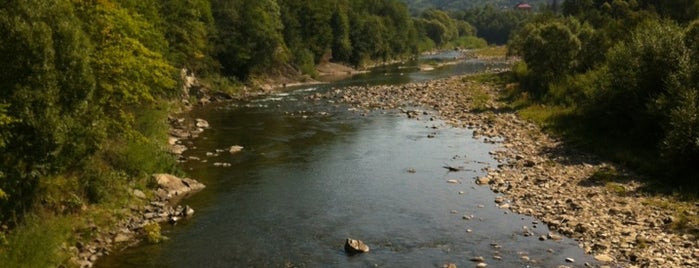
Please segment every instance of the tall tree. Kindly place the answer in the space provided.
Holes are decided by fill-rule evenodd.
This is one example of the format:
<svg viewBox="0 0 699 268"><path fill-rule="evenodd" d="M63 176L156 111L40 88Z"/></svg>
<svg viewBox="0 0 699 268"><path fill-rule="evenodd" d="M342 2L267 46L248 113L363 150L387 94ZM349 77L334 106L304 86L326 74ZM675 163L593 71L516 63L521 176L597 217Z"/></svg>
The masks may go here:
<svg viewBox="0 0 699 268"><path fill-rule="evenodd" d="M215 0L211 2L214 7L213 13L219 33L216 55L218 60L222 65L226 74L235 76L241 79L246 79L252 74L261 72L278 64L286 63L289 57L282 33L283 26L280 17L280 8L275 0L239 0L235 1Z"/></svg>
<svg viewBox="0 0 699 268"><path fill-rule="evenodd" d="M211 4L209 0L160 0L160 13L163 17L165 30L165 36L169 45L169 49L168 58L172 60L178 67L184 67L197 72L211 72L216 71L216 65L212 57L213 51L213 46L211 42L213 40L215 29L214 21L211 8Z"/></svg>
<svg viewBox="0 0 699 268"><path fill-rule="evenodd" d="M81 27L82 23L76 16L72 6L68 1L52 0L24 0L8 2L0 8L0 30L3 34L0 44L0 60L4 61L0 68L0 103L11 105L2 107L0 134L5 141L5 147L0 146L0 174L4 174L4 178L0 178L0 186L11 199L11 203L0 200L0 220L15 212L27 209L32 202L38 177L75 167L84 156L94 151L101 135L99 129L94 127L94 118L89 115L94 109L92 100L96 88L94 75L90 68L90 60L88 56L93 49ZM9 122L8 117L15 119Z"/></svg>

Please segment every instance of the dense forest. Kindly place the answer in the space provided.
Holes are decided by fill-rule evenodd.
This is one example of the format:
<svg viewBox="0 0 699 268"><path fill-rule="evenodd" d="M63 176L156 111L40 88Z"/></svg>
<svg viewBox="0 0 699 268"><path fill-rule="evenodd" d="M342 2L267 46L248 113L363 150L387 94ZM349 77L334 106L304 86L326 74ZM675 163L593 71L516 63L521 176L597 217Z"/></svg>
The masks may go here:
<svg viewBox="0 0 699 268"><path fill-rule="evenodd" d="M5 0L0 8L0 57L4 63L0 66L0 224L0 261L5 255L8 243L16 243L9 248L22 251L18 241L7 241L4 230L17 228L29 216L45 217L75 215L93 205L114 203L127 198L130 189L151 187L150 174L157 172L179 172L174 158L165 152L167 141L167 115L178 108L178 98L183 98L181 72L194 73L212 88L227 86L234 89L261 77L278 75L290 71L315 77L315 64L330 61L355 66L412 58L421 51L458 46L483 46L486 42L473 36L475 31L469 23L451 17L443 11L430 10L413 17L403 2L396 0L159 0ZM34 244L32 250L42 254Z"/></svg>
<svg viewBox="0 0 699 268"><path fill-rule="evenodd" d="M699 1L591 0L570 0L564 2L558 14L549 12L539 16L523 27L510 42L510 52L522 56L523 62L514 67L514 73L528 97L548 107L548 111L560 110L554 126L577 144L669 182L684 184L697 184L696 167L699 163L699 28Z"/></svg>
<svg viewBox="0 0 699 268"><path fill-rule="evenodd" d="M411 11L419 14L421 12L428 9L436 9L450 11L458 11L479 8L489 5L497 9L511 9L516 5L520 3L526 3L531 5L535 9L549 5L556 5L564 0L533 0L529 1L517 0L404 0L408 5Z"/></svg>

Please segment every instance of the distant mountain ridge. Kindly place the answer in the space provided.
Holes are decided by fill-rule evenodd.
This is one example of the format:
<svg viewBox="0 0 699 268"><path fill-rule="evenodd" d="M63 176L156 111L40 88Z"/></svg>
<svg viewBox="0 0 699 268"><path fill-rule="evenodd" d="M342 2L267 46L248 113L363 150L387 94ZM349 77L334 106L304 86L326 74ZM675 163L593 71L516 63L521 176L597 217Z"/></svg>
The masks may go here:
<svg viewBox="0 0 699 268"><path fill-rule="evenodd" d="M535 8L545 5L553 3L553 0L532 0L528 1L516 0L403 0L408 6L411 11L415 13L418 13L426 9L433 8L444 10L461 10L484 6L485 5L492 5L496 7L507 8L511 8L521 2L524 2L529 4ZM564 0L557 0L559 6Z"/></svg>

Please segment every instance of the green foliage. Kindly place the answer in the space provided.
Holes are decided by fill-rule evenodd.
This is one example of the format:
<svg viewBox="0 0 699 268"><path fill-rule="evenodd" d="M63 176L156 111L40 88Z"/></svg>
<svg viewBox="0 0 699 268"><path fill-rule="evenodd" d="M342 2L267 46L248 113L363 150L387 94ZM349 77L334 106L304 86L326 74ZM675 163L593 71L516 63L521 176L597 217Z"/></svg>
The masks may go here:
<svg viewBox="0 0 699 268"><path fill-rule="evenodd" d="M317 73L315 67L314 55L310 50L306 49L295 51L296 52L294 57L296 65L303 74L307 74L315 77Z"/></svg>
<svg viewBox="0 0 699 268"><path fill-rule="evenodd" d="M608 87L599 88L589 109L593 112L606 114L610 124L630 133L644 133L651 141L656 139L661 135L660 122L664 99L670 88L681 85L671 82L676 79L687 79L677 76L683 76L688 67L688 56L682 40L682 32L678 26L670 23L660 23L656 22L643 25L634 32L630 41L620 43L609 51L607 63L610 78Z"/></svg>
<svg viewBox="0 0 699 268"><path fill-rule="evenodd" d="M212 40L216 31L214 23L213 13L211 7L211 1L205 0L160 0L160 13L163 17L165 30L164 31L169 48L168 58L172 61L175 66L187 68L201 74L205 74L217 71L216 69L217 65L212 56L214 47L210 41Z"/></svg>
<svg viewBox="0 0 699 268"><path fill-rule="evenodd" d="M156 244L161 242L166 239L165 238L161 233L161 228L159 224L157 223L151 223L144 226L143 227L144 234L147 242L154 244Z"/></svg>
<svg viewBox="0 0 699 268"><path fill-rule="evenodd" d="M0 8L0 32L4 33L0 46L0 57L4 63L0 69L0 103L10 104L2 109L4 121L0 127L0 133L6 146L0 148L0 174L4 174L0 186L12 199L6 202L0 201L1 220L14 213L25 211L30 207L36 193L34 188L40 176L60 172L80 164L82 158L95 151L102 136L100 130L94 124L96 119L89 115L96 109L91 102L95 89L95 81L88 56L93 47L81 29L81 23L70 4L64 1L12 1ZM14 119L10 123L7 118Z"/></svg>
<svg viewBox="0 0 699 268"><path fill-rule="evenodd" d="M422 18L425 20L426 30L426 34L439 46L445 45L446 43L455 39L459 36L459 29L457 28L456 21L450 17L447 13L439 10L430 9L426 11L422 14Z"/></svg>
<svg viewBox="0 0 699 268"><path fill-rule="evenodd" d="M527 24L514 40L513 38L510 48L516 53L520 55L529 68L529 73L532 77L534 84L530 86L529 90L536 96L542 96L546 91L547 84L557 82L566 75L570 74L576 66L576 60L582 48L581 41L573 30L569 25L580 25L575 19L561 21L552 21L544 23L533 23Z"/></svg>
<svg viewBox="0 0 699 268"><path fill-rule="evenodd" d="M455 17L471 23L475 27L477 36L482 38L493 44L506 44L510 37L511 33L523 25L535 15L530 12L524 12L516 10L499 8L491 4L480 7L476 7L466 10L456 12Z"/></svg>
<svg viewBox="0 0 699 268"><path fill-rule="evenodd" d="M671 163L675 167L670 170L673 176L677 176L678 180L688 180L684 183L696 183L696 181L692 181L690 176L692 176L699 157L699 94L695 88L679 91L674 97L675 104L669 108L667 122L665 128L665 135L661 142L661 151L667 163Z"/></svg>
<svg viewBox="0 0 699 268"><path fill-rule="evenodd" d="M218 32L216 58L222 65L225 74L235 76L241 79L246 79L253 74L258 74L276 65L288 63L288 52L281 32L283 28L281 19L280 8L275 0L247 0L235 1L213 0L212 4L213 14Z"/></svg>
<svg viewBox="0 0 699 268"><path fill-rule="evenodd" d="M519 0L404 0L408 5L413 13L418 14L423 11L429 9L436 9L453 11L473 9L485 6L491 6L497 9L513 9L513 7L523 1ZM524 2L530 3L534 7L544 7L552 2L549 0L533 0Z"/></svg>
<svg viewBox="0 0 699 268"><path fill-rule="evenodd" d="M513 68L514 77L539 101L551 105L563 105L575 110L569 119L553 123L571 138L581 142L595 151L644 171L679 184L695 184L699 182L693 171L699 157L699 71L697 47L699 23L693 22L684 27L680 25L696 14L693 1L682 10L654 1L602 1L564 1L563 12L571 17L540 17L521 29L511 43L511 52L521 55L525 63ZM673 19L664 21L661 17ZM549 34L544 30L549 26Z"/></svg>
<svg viewBox="0 0 699 268"><path fill-rule="evenodd" d="M484 39L474 36L466 36L464 37L460 37L450 43L453 45L451 46L464 49L480 49L485 48L489 45L487 43Z"/></svg>
<svg viewBox="0 0 699 268"><path fill-rule="evenodd" d="M7 128L9 124L14 122L13 118L10 117L6 114L8 105L0 104L0 149L4 147L7 140L11 134ZM6 193L0 188L0 200L6 199L7 197ZM0 181L5 176L0 168Z"/></svg>

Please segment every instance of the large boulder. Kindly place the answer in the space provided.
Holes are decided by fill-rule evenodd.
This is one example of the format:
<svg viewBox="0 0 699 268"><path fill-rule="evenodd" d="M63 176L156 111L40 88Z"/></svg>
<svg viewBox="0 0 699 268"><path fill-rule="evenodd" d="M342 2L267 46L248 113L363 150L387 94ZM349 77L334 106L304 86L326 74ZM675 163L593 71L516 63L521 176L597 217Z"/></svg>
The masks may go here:
<svg viewBox="0 0 699 268"><path fill-rule="evenodd" d="M169 174L154 174L153 177L156 181L161 189L162 189L170 196L174 196L183 195L187 193L203 189L205 185L195 180L188 178L180 178L176 176Z"/></svg>

